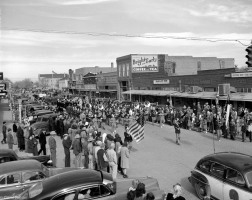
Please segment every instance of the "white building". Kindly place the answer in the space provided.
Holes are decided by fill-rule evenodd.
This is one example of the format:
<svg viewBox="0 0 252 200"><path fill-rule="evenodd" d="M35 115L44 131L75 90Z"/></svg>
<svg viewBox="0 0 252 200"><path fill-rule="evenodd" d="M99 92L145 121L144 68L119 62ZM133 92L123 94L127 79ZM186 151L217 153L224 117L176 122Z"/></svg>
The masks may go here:
<svg viewBox="0 0 252 200"><path fill-rule="evenodd" d="M48 89L59 89L59 80L61 79L68 78L68 74L40 74L38 75L39 85L40 87Z"/></svg>
<svg viewBox="0 0 252 200"><path fill-rule="evenodd" d="M59 90L61 90L68 89L69 85L68 87L68 80L69 82L68 78L62 78L64 79L60 79L58 83L59 83Z"/></svg>

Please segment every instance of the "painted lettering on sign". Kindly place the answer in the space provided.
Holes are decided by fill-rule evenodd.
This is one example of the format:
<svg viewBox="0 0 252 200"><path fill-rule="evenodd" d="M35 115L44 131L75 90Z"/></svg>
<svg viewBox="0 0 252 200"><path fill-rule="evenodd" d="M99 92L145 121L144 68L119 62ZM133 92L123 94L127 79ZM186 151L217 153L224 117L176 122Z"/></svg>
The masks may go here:
<svg viewBox="0 0 252 200"><path fill-rule="evenodd" d="M153 80L153 84L168 84L171 82L167 79L163 80Z"/></svg>
<svg viewBox="0 0 252 200"><path fill-rule="evenodd" d="M250 72L246 73L231 73L231 77L235 78L242 77L252 77L252 73Z"/></svg>
<svg viewBox="0 0 252 200"><path fill-rule="evenodd" d="M132 56L132 71L133 73L146 72L158 72L158 60L157 55L139 55L135 55L137 56Z"/></svg>

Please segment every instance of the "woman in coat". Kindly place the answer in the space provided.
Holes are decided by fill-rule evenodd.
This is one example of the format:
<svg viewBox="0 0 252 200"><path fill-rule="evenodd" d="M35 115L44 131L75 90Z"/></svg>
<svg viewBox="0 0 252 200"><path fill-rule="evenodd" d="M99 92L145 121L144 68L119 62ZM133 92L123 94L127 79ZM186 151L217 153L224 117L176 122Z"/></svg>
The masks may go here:
<svg viewBox="0 0 252 200"><path fill-rule="evenodd" d="M122 148L121 146L121 153L120 151L121 157L121 166L123 174L124 179L125 178L129 177L127 175L127 170L129 167L129 159L130 155L128 147L128 143L125 141L123 144Z"/></svg>

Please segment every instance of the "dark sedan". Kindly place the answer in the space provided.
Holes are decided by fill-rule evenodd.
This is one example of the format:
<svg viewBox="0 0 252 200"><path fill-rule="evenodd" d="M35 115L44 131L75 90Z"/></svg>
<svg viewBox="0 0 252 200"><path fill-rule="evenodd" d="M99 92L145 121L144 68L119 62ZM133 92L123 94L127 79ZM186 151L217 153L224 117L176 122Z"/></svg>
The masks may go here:
<svg viewBox="0 0 252 200"><path fill-rule="evenodd" d="M75 170L79 168L48 168L39 162L35 160L19 160L21 161L17 161L2 163L0 166L0 199L14 199L24 191L33 185L47 178L55 175L61 173L72 170Z"/></svg>
<svg viewBox="0 0 252 200"><path fill-rule="evenodd" d="M248 200L252 199L252 157L248 155L232 152L225 152L213 154L206 156L199 161L196 165L195 169L191 172L191 176L189 180L195 189L198 196L201 200L206 199L206 197L213 199L217 199L228 200L232 199L239 200Z"/></svg>
<svg viewBox="0 0 252 200"><path fill-rule="evenodd" d="M19 197L19 199L24 200L28 199L33 200L63 200L94 199L98 199L107 200L111 199L118 200L125 200L129 187L131 188L133 179L118 179L113 182L110 175L101 171L89 170L88 168L83 170L78 170L64 173L49 178L35 185L22 193ZM153 178L147 177L142 178L137 178L139 181L144 183L146 187L146 192L153 192L156 200L160 200L164 198L165 194L159 187L157 180Z"/></svg>
<svg viewBox="0 0 252 200"><path fill-rule="evenodd" d="M47 166L51 166L52 165L51 162L50 157L49 155L33 156L22 156L22 157L17 155L15 151L10 149L0 149L0 164L2 163L14 161L21 160L26 160L31 159L36 160Z"/></svg>

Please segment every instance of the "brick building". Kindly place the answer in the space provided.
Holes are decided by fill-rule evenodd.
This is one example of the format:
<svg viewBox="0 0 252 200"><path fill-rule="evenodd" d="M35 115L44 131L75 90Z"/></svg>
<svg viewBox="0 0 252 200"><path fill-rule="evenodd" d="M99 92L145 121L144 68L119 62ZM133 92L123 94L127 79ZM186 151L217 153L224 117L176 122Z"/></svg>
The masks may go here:
<svg viewBox="0 0 252 200"><path fill-rule="evenodd" d="M180 88L182 87L182 81L177 78L171 78L174 77L190 75L195 75L199 72L203 70L216 69L234 69L234 58L226 58L204 57L178 56L170 56L163 54L133 54L117 58L117 71L119 87L118 96L119 101L122 97L123 99L122 92L135 89L140 90L163 90L166 86L170 90Z"/></svg>

